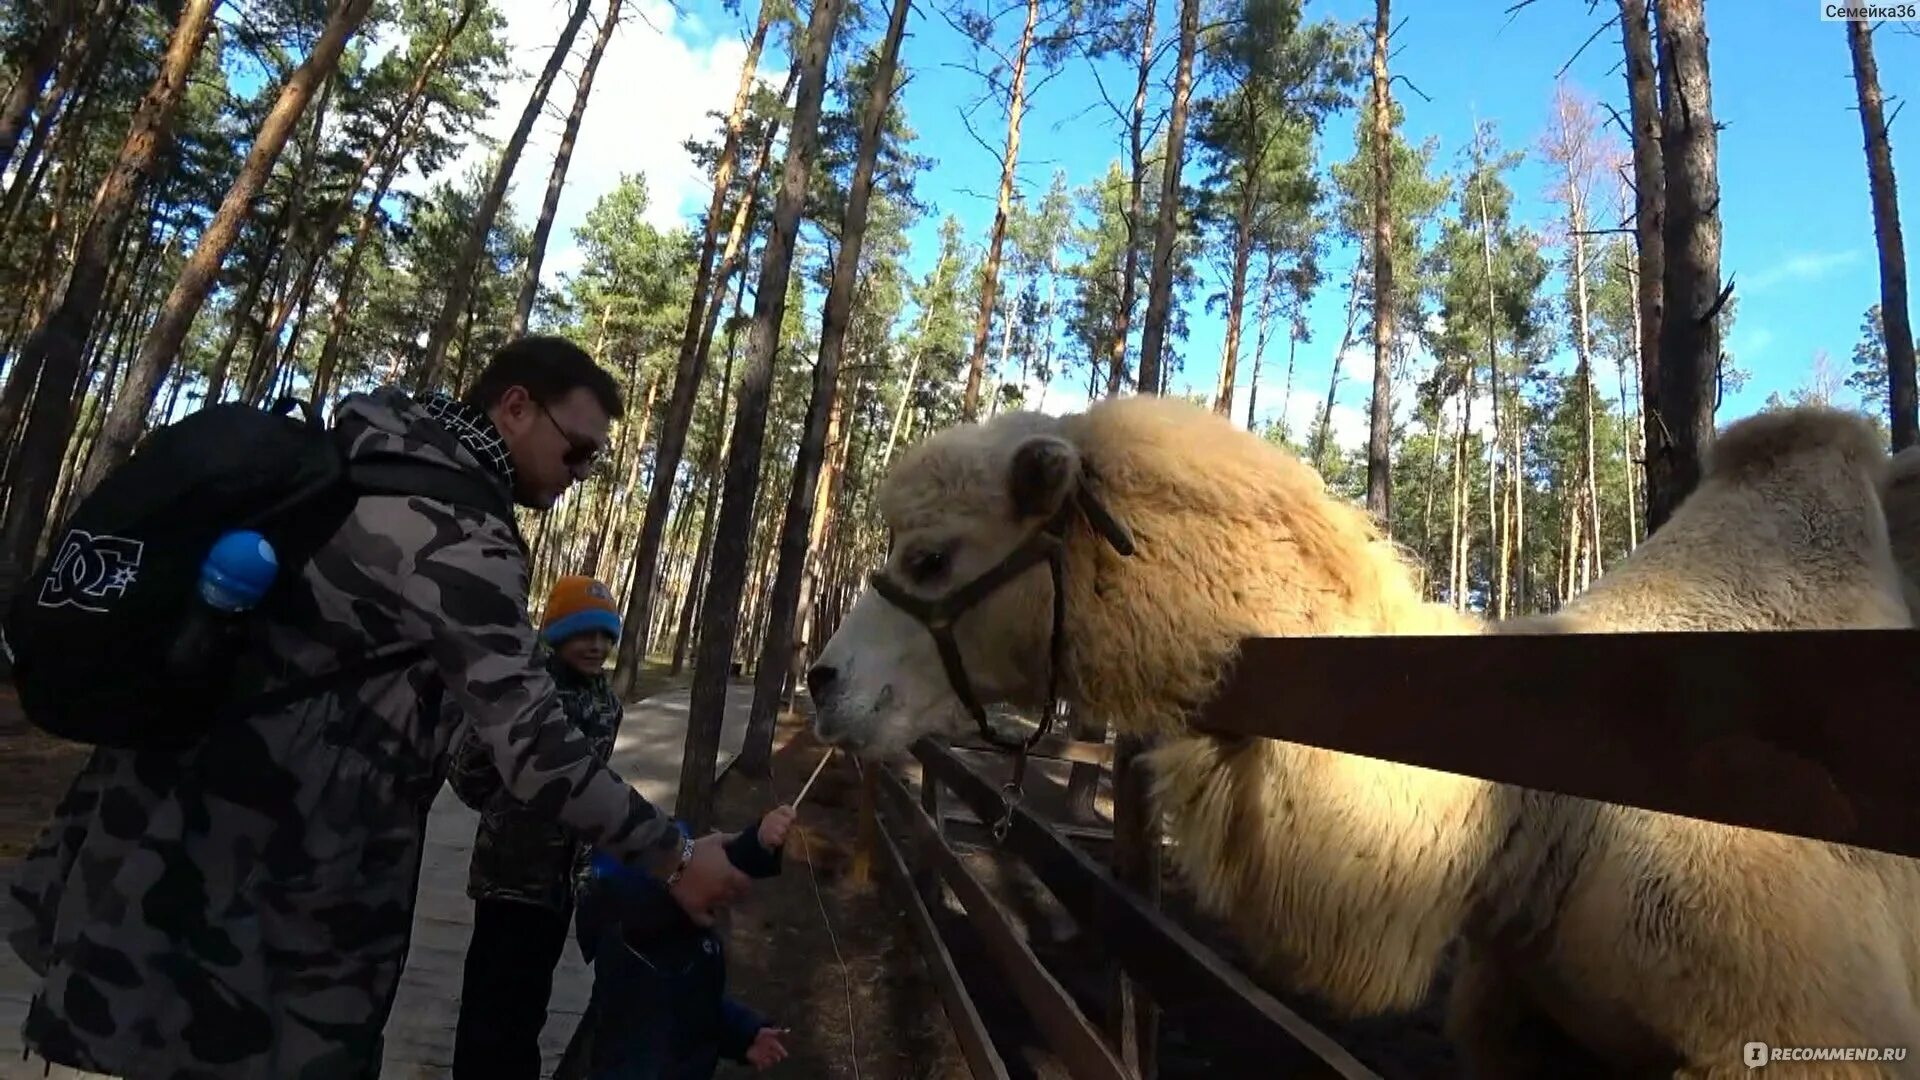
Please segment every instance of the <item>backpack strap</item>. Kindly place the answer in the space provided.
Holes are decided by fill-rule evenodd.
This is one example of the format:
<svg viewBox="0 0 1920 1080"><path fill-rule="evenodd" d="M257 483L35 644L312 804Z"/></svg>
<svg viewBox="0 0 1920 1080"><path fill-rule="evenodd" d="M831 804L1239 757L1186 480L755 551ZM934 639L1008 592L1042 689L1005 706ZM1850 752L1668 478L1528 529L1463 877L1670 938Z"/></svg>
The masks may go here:
<svg viewBox="0 0 1920 1080"><path fill-rule="evenodd" d="M499 484L461 468L436 464L398 455L349 462L347 469L348 481L360 494L418 496L481 510L505 522L524 555L527 549L519 529L510 498Z"/></svg>
<svg viewBox="0 0 1920 1080"><path fill-rule="evenodd" d="M389 650L377 651L359 661L303 679L296 680L272 690L246 696L232 702L222 711L229 720L247 715L273 712L300 701L330 693L359 683L372 677L401 670L425 658L428 652L424 645L409 643Z"/></svg>
<svg viewBox="0 0 1920 1080"><path fill-rule="evenodd" d="M346 465L347 483L360 495L418 496L481 510L505 522L524 554L526 550L508 495L500 485L458 467L442 466L398 454L350 462ZM427 648L419 644L407 644L375 651L335 669L236 700L224 712L231 717L275 711L303 700L340 690L376 676L401 670L427 657Z"/></svg>

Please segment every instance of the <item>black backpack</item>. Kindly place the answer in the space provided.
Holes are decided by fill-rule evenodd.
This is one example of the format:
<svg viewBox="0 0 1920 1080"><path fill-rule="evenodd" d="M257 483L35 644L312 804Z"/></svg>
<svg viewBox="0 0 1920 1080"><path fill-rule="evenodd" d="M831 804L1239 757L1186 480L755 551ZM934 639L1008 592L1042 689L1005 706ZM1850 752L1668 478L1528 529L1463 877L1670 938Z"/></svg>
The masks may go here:
<svg viewBox="0 0 1920 1080"><path fill-rule="evenodd" d="M298 614L296 582L305 563L342 525L360 496L374 494L418 495L482 510L513 525L512 505L502 487L478 475L400 455L348 462L345 441L305 402L282 398L270 411L242 403L215 404L154 432L74 509L44 562L19 582L3 627L21 705L32 723L56 737L122 748L189 745L229 718L273 709L419 661L425 648L410 643L380 648L327 672L262 693L256 683L268 671L258 648L262 619ZM208 627L197 592L201 565L218 536L240 527L257 530L274 546L279 568L272 588L252 611L222 621L214 660L184 671L170 657L182 635Z"/></svg>

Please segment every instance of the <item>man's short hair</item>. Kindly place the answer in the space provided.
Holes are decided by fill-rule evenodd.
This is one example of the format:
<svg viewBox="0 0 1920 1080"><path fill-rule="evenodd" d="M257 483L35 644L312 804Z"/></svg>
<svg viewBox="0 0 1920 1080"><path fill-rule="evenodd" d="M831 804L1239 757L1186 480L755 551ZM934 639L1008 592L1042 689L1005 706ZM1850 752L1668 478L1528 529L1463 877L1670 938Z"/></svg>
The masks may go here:
<svg viewBox="0 0 1920 1080"><path fill-rule="evenodd" d="M522 386L536 403L546 405L583 386L591 393L611 419L621 419L625 412L619 387L612 374L599 366L588 353L566 338L550 335L531 335L514 340L498 350L463 399L467 405L484 410L493 407L511 387Z"/></svg>

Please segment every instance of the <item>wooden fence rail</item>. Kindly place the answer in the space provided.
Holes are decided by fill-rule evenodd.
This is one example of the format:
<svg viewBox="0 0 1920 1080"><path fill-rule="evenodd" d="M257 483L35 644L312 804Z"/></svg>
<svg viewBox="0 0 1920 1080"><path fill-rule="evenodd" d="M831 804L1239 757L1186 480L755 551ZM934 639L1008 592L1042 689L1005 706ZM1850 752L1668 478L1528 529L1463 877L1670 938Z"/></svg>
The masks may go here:
<svg viewBox="0 0 1920 1080"><path fill-rule="evenodd" d="M973 875L939 833L936 822L916 802L900 780L890 772L879 770L880 790L896 816L914 836L918 850L931 858L934 868L958 896L972 926L978 931L983 945L1009 982L1010 988L1055 1052L1061 1057L1076 1080L1126 1080L1127 1074L1096 1028L1076 1007L1070 995L1037 959L1002 906L994 900L986 887Z"/></svg>
<svg viewBox="0 0 1920 1080"><path fill-rule="evenodd" d="M1201 709L1197 727L1212 734L1271 738L1710 821L1920 856L1920 800L1912 795L1920 767L1920 725L1912 721L1920 695L1920 629L1528 635L1248 638L1216 696Z"/></svg>
<svg viewBox="0 0 1920 1080"><path fill-rule="evenodd" d="M1214 697L1197 712L1195 730L1218 737L1276 739L1626 806L1920 857L1920 800L1912 794L1920 766L1920 728L1910 717L1920 698L1920 629L1519 635L1259 638L1246 640ZM1213 1044L1281 1074L1378 1078L1346 1050L1257 986L1047 823L1016 806L1001 848L1021 860L1154 999L1205 1005L1181 1015ZM936 794L948 789L984 823L1003 813L998 787L940 743L923 738L912 747L923 768L924 811L890 773L881 788L932 864L919 870L923 886L934 872L950 882L1017 993L1075 1077L1122 1075L1120 1066L941 836ZM1106 765L1115 757L1103 747L1055 739L1047 755ZM1116 822L1115 850L1132 836Z"/></svg>

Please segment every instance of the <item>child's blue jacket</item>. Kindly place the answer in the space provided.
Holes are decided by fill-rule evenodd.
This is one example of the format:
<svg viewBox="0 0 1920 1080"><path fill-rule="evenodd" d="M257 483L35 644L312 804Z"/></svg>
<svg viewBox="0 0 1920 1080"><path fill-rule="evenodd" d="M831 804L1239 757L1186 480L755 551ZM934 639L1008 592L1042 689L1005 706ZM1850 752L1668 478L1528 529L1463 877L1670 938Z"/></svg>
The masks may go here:
<svg viewBox="0 0 1920 1080"><path fill-rule="evenodd" d="M774 1022L726 995L725 949L718 935L693 923L669 893L661 880L596 852L587 884L581 891L574 924L582 954L594 967L593 1000L581 1023L592 1024L589 1077L596 1080L705 1080L712 1076L721 1057L742 1062L760 1030ZM754 877L777 875L781 855L758 847L757 822L727 847L731 862Z"/></svg>

